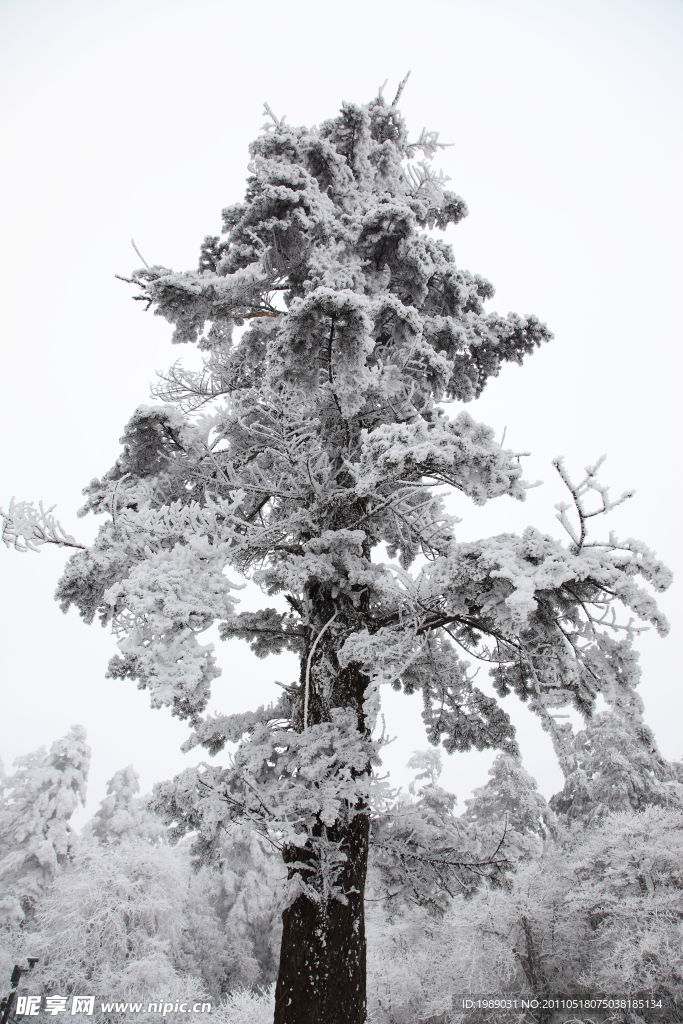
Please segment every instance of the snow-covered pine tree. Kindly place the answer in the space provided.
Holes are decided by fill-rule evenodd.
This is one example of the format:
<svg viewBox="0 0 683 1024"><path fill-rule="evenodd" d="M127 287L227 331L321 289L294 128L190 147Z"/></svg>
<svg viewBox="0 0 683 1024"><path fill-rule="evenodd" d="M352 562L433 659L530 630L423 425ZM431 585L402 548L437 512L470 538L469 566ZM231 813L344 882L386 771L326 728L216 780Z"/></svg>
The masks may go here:
<svg viewBox="0 0 683 1024"><path fill-rule="evenodd" d="M505 844L504 815L500 820L498 830L488 829L485 835L479 834L453 812L457 798L438 784L442 768L440 751L432 749L413 753L406 767L417 771L405 794L400 790L374 802L371 831L371 852L368 887L372 894L368 898L372 903L385 901L389 913L404 909L406 903L427 909L436 916L443 914L454 896L473 892L485 879L493 885L502 883L509 865Z"/></svg>
<svg viewBox="0 0 683 1024"><path fill-rule="evenodd" d="M139 776L132 764L118 770L107 783L106 795L86 829L102 844L118 844L132 840L146 840L150 842L160 842L166 831L162 822L148 807L148 801L138 795L140 788Z"/></svg>
<svg viewBox="0 0 683 1024"><path fill-rule="evenodd" d="M91 751L85 741L86 735L82 726L73 726L67 734L54 742L47 752L43 747L16 760L16 771L4 780L0 810L0 923L21 923L32 915L41 892L74 854L75 836L70 820L78 805L84 803Z"/></svg>
<svg viewBox="0 0 683 1024"><path fill-rule="evenodd" d="M537 787L536 781L524 768L519 758L502 752L496 758L489 772L489 778L485 785L475 790L471 798L467 799L462 819L474 832L480 842L490 842L498 835L501 839L501 850L510 860L513 865L519 860L540 854L544 843L552 834L554 826L554 815Z"/></svg>
<svg viewBox="0 0 683 1024"><path fill-rule="evenodd" d="M230 764L184 773L158 799L180 828L196 830L209 851L233 819L249 820L280 847L290 875L276 997L276 1024L361 1024L365 1018L364 898L375 726L381 683L422 694L427 737L450 751L494 747L515 750L512 725L497 701L475 686L466 662L474 656L493 662L493 682L500 696L513 691L539 712L569 703L590 710L599 689L630 688L631 633L610 631L609 607L626 604L631 616L665 626L637 578L663 588L669 576L639 543L586 542L587 518L611 505L592 472L575 486L560 463L574 506L561 512L569 543L530 529L467 543L457 542L440 492L451 489L459 510L502 496L520 500L526 495L519 458L463 410L449 416L444 404L474 400L507 361L520 362L550 336L538 318L485 312L492 285L457 267L451 247L431 232L458 223L467 209L430 165L438 147L437 134L424 131L412 142L396 104L379 97L363 107L345 102L339 115L315 128L291 127L274 116L253 145L245 200L224 210L222 236L204 240L198 270L178 274L162 266L145 267L133 276L142 300L175 325L174 339L205 353L202 371L174 367L156 395L166 404L139 407L123 433L123 451L113 468L87 488L87 510L105 517L96 542L72 556L59 586L60 601L115 627L121 651L110 664L111 675L136 679L157 707L166 706L193 725L192 742L218 752L228 741L240 741ZM217 664L202 634L215 621L222 637L245 638L258 656L289 650L298 654L301 671L276 706L238 715L205 715ZM74 544L49 514L19 503L4 516L4 540L24 548L46 543ZM247 575L277 600L255 612L236 611L236 590L225 571Z"/></svg>
<svg viewBox="0 0 683 1024"><path fill-rule="evenodd" d="M611 709L597 714L575 735L571 748L570 768L563 789L551 799L551 806L563 820L570 824L577 822L587 825L611 813L642 810L649 806L683 808L683 787L677 778L677 767L667 762L660 754L651 731L642 720L636 704L629 719Z"/></svg>
<svg viewBox="0 0 683 1024"><path fill-rule="evenodd" d="M223 923L225 934L239 935L246 941L260 970L256 980L259 986L269 986L275 979L277 973L280 932L281 904L280 896L283 871L282 861L264 839L248 825L233 827L224 844L219 880L219 896L217 902L217 910Z"/></svg>

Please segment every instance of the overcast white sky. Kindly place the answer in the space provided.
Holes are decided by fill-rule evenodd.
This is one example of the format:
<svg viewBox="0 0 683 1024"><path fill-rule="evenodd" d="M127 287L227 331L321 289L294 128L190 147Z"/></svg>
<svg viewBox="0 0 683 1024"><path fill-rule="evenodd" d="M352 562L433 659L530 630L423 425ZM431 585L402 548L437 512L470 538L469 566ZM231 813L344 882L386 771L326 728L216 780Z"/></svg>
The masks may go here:
<svg viewBox="0 0 683 1024"><path fill-rule="evenodd" d="M194 266L202 237L219 230L221 207L242 198L249 142L261 127L263 100L293 123L314 123L334 114L342 100L368 101L386 78L388 95L409 68L413 72L402 105L414 135L425 125L453 144L440 160L471 214L450 236L460 264L491 279L498 291L490 308L538 313L557 337L521 369L509 366L470 412L507 433L507 444L532 451L527 477L546 481L523 506L495 503L462 523L462 538L535 524L553 530L553 506L562 494L549 463L560 452L575 469L607 452L605 474L616 491L636 487L637 496L613 516L615 530L647 540L674 569L680 564L679 515L681 368L680 303L683 169L681 131L683 4L678 0L486 0L351 0L333 7L304 1L247 3L164 0L0 0L0 224L2 367L0 506L13 495L56 503L63 523L87 540L96 525L75 518L83 485L112 465L123 425L147 395L153 375L184 353L169 346L170 327L132 301L129 288L113 277L140 265L129 244L132 235L147 260L183 270ZM59 551L36 556L1 552L2 700L0 751L5 762L57 737L76 721L85 725L94 751L90 801L96 805L112 772L133 761L146 787L200 758L178 753L187 728L149 705L131 683L103 679L114 641L107 632L61 613L51 597L64 560ZM666 756L681 757L679 586L661 602L672 620L672 638L642 640L646 715ZM292 679L291 663L253 661L244 646L227 648L216 706L235 711L261 703L273 678ZM400 736L386 755L395 770L424 742L418 704L392 694L387 707L389 732ZM561 780L545 735L508 701L519 727L524 761L549 796ZM444 780L462 798L484 781L493 753L449 757Z"/></svg>

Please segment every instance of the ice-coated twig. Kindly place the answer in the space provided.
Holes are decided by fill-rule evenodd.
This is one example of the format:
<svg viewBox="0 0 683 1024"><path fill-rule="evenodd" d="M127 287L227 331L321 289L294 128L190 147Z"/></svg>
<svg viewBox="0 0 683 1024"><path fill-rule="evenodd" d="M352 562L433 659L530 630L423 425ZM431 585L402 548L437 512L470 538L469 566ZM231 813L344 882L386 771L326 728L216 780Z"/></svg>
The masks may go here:
<svg viewBox="0 0 683 1024"><path fill-rule="evenodd" d="M412 71L408 71L402 80L399 84L397 91L391 105L393 108L397 105L410 76L411 72Z"/></svg>
<svg viewBox="0 0 683 1024"><path fill-rule="evenodd" d="M136 254L140 259L145 267L148 269L151 269L149 264L142 255L133 238L131 238L131 244Z"/></svg>
<svg viewBox="0 0 683 1024"><path fill-rule="evenodd" d="M268 103L264 101L264 112L273 122L276 128L280 129L284 126L285 122L285 116L278 118L274 113L272 109ZM266 125L266 128L270 128L270 125Z"/></svg>
<svg viewBox="0 0 683 1024"><path fill-rule="evenodd" d="M46 544L85 550L85 546L80 544L69 534L64 529L52 514L55 506L47 508L40 501L37 507L33 502L19 501L12 499L9 504L7 512L0 508L0 519L2 523L1 538L6 547L12 547L19 552L38 551L40 547Z"/></svg>
<svg viewBox="0 0 683 1024"><path fill-rule="evenodd" d="M419 137L416 142L408 144L406 148L409 155L411 155L418 150L422 151L428 159L432 158L438 150L451 147L453 143L443 143L439 141L439 131L428 130L423 127Z"/></svg>
<svg viewBox="0 0 683 1024"><path fill-rule="evenodd" d="M635 492L626 490L618 499L610 499L608 487L598 482L597 474L605 459L604 454L593 464L585 468L585 477L578 483L574 483L567 470L562 456L553 460L553 464L572 497L572 503L562 501L554 506L558 512L557 518L569 536L578 552L583 548L587 533L587 520L609 512L632 497ZM592 509L587 508L586 497L591 491L598 495L599 505ZM578 527L571 522L567 514L573 503L578 519Z"/></svg>

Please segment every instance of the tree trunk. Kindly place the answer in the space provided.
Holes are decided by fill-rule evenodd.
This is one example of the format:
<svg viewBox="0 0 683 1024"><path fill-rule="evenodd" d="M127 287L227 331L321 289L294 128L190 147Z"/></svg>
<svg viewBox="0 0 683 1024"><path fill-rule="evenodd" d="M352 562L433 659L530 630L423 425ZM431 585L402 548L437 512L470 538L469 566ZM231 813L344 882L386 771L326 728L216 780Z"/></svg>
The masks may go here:
<svg viewBox="0 0 683 1024"><path fill-rule="evenodd" d="M354 807L348 807L348 817L329 828L318 822L312 843L306 848L294 847L284 852L285 862L290 862L289 878L299 873L304 882L310 881L320 898L315 900L302 893L284 910L280 961L276 987L274 1024L366 1024L366 949L364 901L368 857L370 822L367 806L361 801ZM355 663L341 668L338 662L339 628L345 633L358 625L354 620L366 611L367 597L361 598L357 610L332 597L316 583L308 587L305 599L308 606L316 609L315 621L301 658L300 700L295 722L301 730L329 720L332 708L345 708L354 711L360 736L370 737L363 710L363 702L368 680ZM334 872L334 888L338 896L326 895L323 879L327 869L316 861L322 851L315 840L323 837L346 857ZM371 773L370 762L364 772Z"/></svg>
<svg viewBox="0 0 683 1024"><path fill-rule="evenodd" d="M541 1002L550 995L550 990L542 962L542 956L538 953L534 939L531 923L526 915L522 915L521 920L525 941L526 953L522 954L518 950L514 951L520 961L535 998ZM550 1024L553 1014L551 1009L542 1007L536 1018L539 1024Z"/></svg>
<svg viewBox="0 0 683 1024"><path fill-rule="evenodd" d="M364 896L368 853L369 819L366 813L354 815L349 824L338 830L337 834L347 858L338 876L338 884L347 895L347 904L331 897L325 902L316 903L301 894L283 913L283 930L279 970L276 988L274 1024L366 1024L366 945L364 915ZM296 858L301 860L301 851L296 851Z"/></svg>

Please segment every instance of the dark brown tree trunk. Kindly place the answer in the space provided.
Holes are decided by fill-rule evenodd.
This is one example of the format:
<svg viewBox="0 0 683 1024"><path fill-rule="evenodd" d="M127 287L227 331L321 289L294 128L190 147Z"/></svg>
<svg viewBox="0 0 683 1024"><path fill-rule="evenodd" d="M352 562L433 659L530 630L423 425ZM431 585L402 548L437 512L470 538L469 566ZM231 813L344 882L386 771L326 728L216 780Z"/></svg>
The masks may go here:
<svg viewBox="0 0 683 1024"><path fill-rule="evenodd" d="M283 912L283 930L279 970L276 988L274 1024L366 1024L366 945L364 915L364 896L368 854L369 820L367 814L361 813L353 817L349 824L336 830L347 858L337 878L337 885L346 895L347 903L334 898L317 904L302 894ZM301 860L301 851L296 851L297 859Z"/></svg>
<svg viewBox="0 0 683 1024"><path fill-rule="evenodd" d="M320 822L307 848L293 847L284 851L284 862L291 864L290 878L299 873L303 882L309 882L319 897L317 901L302 893L283 911L283 930L276 990L274 1024L366 1024L366 947L364 905L369 843L370 821L367 807L361 802L354 808L348 807L348 818L328 828ZM301 657L300 698L294 721L299 729L329 721L332 708L345 708L354 711L360 736L370 737L362 707L368 679L354 663L341 668L337 659L340 629L344 635L365 609L366 598L361 600L357 609L343 606L316 584L307 587L306 602L317 609L316 622ZM345 856L334 872L334 895L324 896L324 867L316 861L322 848L315 843L323 837Z"/></svg>

